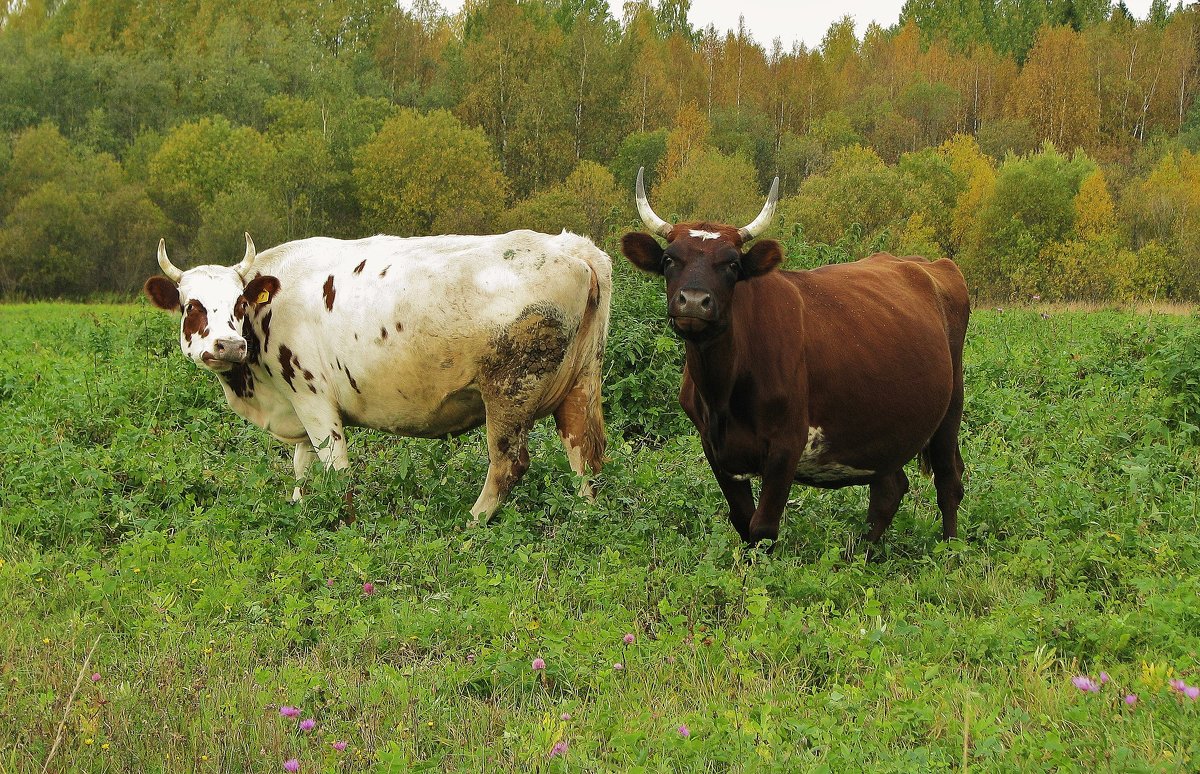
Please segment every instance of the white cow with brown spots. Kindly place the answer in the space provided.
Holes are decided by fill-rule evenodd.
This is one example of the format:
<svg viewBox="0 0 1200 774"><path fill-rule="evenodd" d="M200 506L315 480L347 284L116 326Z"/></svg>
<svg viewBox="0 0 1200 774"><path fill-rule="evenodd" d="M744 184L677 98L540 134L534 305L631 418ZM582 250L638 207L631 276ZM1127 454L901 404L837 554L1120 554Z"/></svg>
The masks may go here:
<svg viewBox="0 0 1200 774"><path fill-rule="evenodd" d="M348 468L345 426L372 427L405 436L443 438L486 424L489 465L486 483L471 510L474 520L491 515L528 467L527 437L534 421L552 413L574 472L583 477L579 494L592 496L588 475L599 471L606 447L599 391L611 296L611 259L584 236L517 231L493 236L374 237L355 241L312 238L282 244L257 255L248 234L245 258L235 266L204 265L182 272L171 263L161 240L157 257L165 276L150 277L143 289L157 307L182 313L180 344L185 355L217 375L232 410L295 448L294 471L299 482L317 456L327 468Z"/></svg>

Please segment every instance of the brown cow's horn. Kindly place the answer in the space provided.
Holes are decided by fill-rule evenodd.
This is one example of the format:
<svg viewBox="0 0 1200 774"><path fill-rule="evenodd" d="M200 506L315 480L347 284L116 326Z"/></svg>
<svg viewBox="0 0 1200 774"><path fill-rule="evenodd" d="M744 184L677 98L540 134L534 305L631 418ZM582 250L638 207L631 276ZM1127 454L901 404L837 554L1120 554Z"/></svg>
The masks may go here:
<svg viewBox="0 0 1200 774"><path fill-rule="evenodd" d="M172 264L167 255L164 238L160 238L157 257L160 268L167 277L177 284L178 284L184 273Z"/></svg>
<svg viewBox="0 0 1200 774"><path fill-rule="evenodd" d="M643 179L644 167L639 167L636 184L636 201L639 214L648 229L665 238L670 234L673 226L657 216L652 209L647 199Z"/></svg>
<svg viewBox="0 0 1200 774"><path fill-rule="evenodd" d="M256 256L255 246L248 232L245 233L246 247L246 251L243 260L233 268L245 282L248 278L248 276Z"/></svg>
<svg viewBox="0 0 1200 774"><path fill-rule="evenodd" d="M778 200L779 177L775 177L766 202L760 214L750 224L738 230L744 243L758 236L768 228L774 218Z"/></svg>

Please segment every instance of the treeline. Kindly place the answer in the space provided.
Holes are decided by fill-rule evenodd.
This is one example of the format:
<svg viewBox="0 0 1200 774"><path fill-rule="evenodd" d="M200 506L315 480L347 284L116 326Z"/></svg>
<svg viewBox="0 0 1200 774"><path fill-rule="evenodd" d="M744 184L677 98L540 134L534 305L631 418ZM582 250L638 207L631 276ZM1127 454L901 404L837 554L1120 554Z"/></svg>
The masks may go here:
<svg viewBox="0 0 1200 774"><path fill-rule="evenodd" d="M1104 0L910 0L889 29L872 25L858 38L849 18L833 24L815 49L757 42L745 29L721 31L688 23L689 0L636 0L615 20L602 0L471 0L453 17L431 0L399 8L389 0L283 0L150 2L145 0L25 0L0 4L0 293L7 297L75 297L133 291L153 267L154 245L165 234L176 263L233 262L247 230L260 246L316 234L344 236L568 228L604 241L635 224L631 191L637 167L647 167L654 206L664 217L750 219L773 175L781 178L783 200L775 231L801 265L860 256L873 249L956 258L980 296L1058 299L1200 299L1200 7L1155 2L1144 21Z"/></svg>

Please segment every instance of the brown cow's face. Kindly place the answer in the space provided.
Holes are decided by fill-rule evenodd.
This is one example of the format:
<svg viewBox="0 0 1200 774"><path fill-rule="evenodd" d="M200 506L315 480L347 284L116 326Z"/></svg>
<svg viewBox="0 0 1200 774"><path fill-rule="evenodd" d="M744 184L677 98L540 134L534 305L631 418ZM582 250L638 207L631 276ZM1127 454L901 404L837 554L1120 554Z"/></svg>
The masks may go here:
<svg viewBox="0 0 1200 774"><path fill-rule="evenodd" d="M731 316L730 308L736 282L772 271L783 258L780 245L772 240L761 240L746 252L741 251L741 238L733 227L700 223L677 225L672 229L664 250L651 235L638 232L627 233L622 240L622 253L638 268L663 275L666 282L667 309L670 327L684 340L701 341L717 337L729 328Z"/></svg>

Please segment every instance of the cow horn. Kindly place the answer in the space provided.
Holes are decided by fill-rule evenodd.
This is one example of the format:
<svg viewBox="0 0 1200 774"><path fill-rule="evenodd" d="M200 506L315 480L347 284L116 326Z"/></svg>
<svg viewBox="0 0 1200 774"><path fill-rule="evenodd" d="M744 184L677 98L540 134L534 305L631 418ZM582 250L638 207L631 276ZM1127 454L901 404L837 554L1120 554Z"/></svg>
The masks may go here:
<svg viewBox="0 0 1200 774"><path fill-rule="evenodd" d="M172 264L167 255L165 244L165 238L160 238L157 257L160 268L167 277L177 284L178 284L184 273Z"/></svg>
<svg viewBox="0 0 1200 774"><path fill-rule="evenodd" d="M760 214L749 224L738 230L743 242L757 237L767 229L774 217L778 201L779 178L775 176L766 202Z"/></svg>
<svg viewBox="0 0 1200 774"><path fill-rule="evenodd" d="M646 195L643 178L644 167L639 167L636 184L636 201L639 214L646 227L655 233L666 238L674 227L657 216L651 208Z"/></svg>
<svg viewBox="0 0 1200 774"><path fill-rule="evenodd" d="M243 280L247 280L250 271L256 256L256 252L254 244L248 232L245 233L246 247L246 251L244 257L240 263L233 267Z"/></svg>

